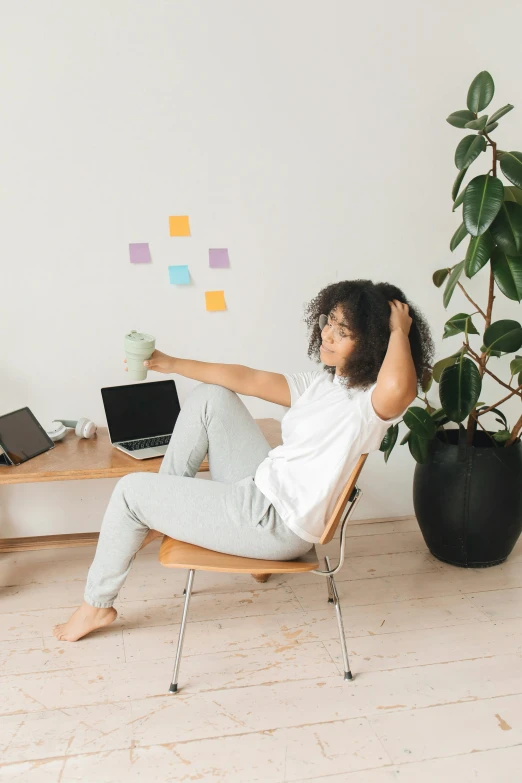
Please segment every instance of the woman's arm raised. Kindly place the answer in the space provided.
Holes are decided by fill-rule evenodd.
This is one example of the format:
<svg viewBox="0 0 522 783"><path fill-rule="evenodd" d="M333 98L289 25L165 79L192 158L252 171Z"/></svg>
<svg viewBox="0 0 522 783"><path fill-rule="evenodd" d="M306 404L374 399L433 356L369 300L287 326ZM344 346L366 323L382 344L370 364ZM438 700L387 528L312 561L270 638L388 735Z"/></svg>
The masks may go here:
<svg viewBox="0 0 522 783"><path fill-rule="evenodd" d="M408 336L412 321L407 304L395 300L389 304L391 308L390 325L390 337L387 352L377 378L377 385L372 394L372 402L374 409L378 416L385 420L394 418L402 413L411 403L415 399L417 392L417 379Z"/></svg>
<svg viewBox="0 0 522 783"><path fill-rule="evenodd" d="M290 408L290 391L285 377L281 374L256 370L243 365L205 362L171 357L159 351L155 350L146 364L147 369L169 374L174 373L196 380L203 383L221 385L241 395L256 397L285 406Z"/></svg>

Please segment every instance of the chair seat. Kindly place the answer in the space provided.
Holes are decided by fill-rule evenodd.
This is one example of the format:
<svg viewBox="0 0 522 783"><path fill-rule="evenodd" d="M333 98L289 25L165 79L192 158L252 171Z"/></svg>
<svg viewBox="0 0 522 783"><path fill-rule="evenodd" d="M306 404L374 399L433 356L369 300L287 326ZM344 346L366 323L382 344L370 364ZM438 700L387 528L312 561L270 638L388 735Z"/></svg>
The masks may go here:
<svg viewBox="0 0 522 783"><path fill-rule="evenodd" d="M211 550L164 536L159 551L159 561L164 567L236 573L259 574L297 573L311 571L318 568L319 564L316 551L314 545L309 552L295 560L288 561L274 560L264 560L231 555Z"/></svg>

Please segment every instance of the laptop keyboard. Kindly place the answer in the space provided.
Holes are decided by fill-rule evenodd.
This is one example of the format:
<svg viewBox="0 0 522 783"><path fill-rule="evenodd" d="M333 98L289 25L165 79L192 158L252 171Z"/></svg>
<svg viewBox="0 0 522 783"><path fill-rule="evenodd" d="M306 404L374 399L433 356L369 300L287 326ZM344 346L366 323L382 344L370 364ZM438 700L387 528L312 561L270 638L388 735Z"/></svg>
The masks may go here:
<svg viewBox="0 0 522 783"><path fill-rule="evenodd" d="M167 435L123 442L119 444L129 450L134 450L147 448L156 446L160 446L169 444L171 438L171 434Z"/></svg>

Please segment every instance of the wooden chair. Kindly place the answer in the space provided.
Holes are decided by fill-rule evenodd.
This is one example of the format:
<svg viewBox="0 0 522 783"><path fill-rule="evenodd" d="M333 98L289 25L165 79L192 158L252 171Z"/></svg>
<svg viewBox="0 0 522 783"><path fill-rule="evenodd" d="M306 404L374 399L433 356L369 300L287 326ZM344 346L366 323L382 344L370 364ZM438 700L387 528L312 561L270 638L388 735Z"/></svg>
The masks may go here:
<svg viewBox="0 0 522 783"><path fill-rule="evenodd" d="M338 624L344 667L344 680L352 680L340 604L334 576L341 568L344 562L345 540L345 526L360 499L361 491L356 485L368 454L360 456L356 466L340 495L319 543L326 545L333 537L340 522L340 553L338 565L332 569L327 555L324 558L326 570L318 570L319 562L315 547L298 559L290 561L264 560L230 555L193 545L164 536L159 551L159 561L164 567L188 569L187 583L183 592L185 597L172 681L168 692L178 693L178 676L187 618L195 571L201 570L230 573L247 573L265 582L270 574L293 574L309 571L327 578L328 602L334 604Z"/></svg>

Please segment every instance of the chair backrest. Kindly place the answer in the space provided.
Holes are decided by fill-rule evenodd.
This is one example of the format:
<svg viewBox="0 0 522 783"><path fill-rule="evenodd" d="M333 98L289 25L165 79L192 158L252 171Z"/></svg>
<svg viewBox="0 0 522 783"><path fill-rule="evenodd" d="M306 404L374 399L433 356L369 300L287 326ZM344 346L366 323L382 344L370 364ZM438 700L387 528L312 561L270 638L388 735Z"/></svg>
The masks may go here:
<svg viewBox="0 0 522 783"><path fill-rule="evenodd" d="M347 504L351 501L356 489L356 485L363 467L369 454L363 454L359 459L346 484L340 494L337 502L329 520L328 521L319 544L326 544L334 537L336 530L343 516Z"/></svg>

